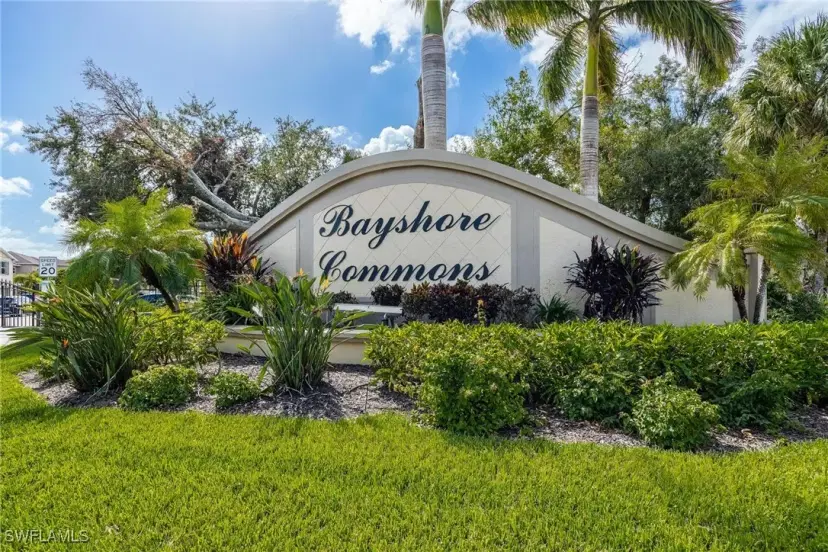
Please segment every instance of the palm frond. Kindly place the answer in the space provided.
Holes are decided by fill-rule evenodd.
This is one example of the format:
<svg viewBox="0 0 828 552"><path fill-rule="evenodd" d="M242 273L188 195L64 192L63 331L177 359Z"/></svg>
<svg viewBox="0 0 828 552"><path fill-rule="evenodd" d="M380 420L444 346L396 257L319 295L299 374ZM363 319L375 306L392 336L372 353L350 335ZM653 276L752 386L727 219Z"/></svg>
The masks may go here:
<svg viewBox="0 0 828 552"><path fill-rule="evenodd" d="M584 51L586 38L584 29L585 23L578 22L570 27L567 31L558 35L556 44L549 49L539 69L539 87L544 98L548 103L553 104L563 99L574 84L579 75L580 66Z"/></svg>
<svg viewBox="0 0 828 552"><path fill-rule="evenodd" d="M608 9L606 17L613 17L616 23L635 25L672 49L683 54L689 66L710 82L723 82L727 75L729 67L738 57L738 45L743 32L743 25L739 16L739 4L734 0L626 0Z"/></svg>
<svg viewBox="0 0 828 552"><path fill-rule="evenodd" d="M522 46L528 43L539 32L547 30L551 22L560 21L570 24L585 19L579 10L583 3L578 0L480 0L467 8L466 13L472 22L481 26L488 30L505 32L507 40L515 46Z"/></svg>

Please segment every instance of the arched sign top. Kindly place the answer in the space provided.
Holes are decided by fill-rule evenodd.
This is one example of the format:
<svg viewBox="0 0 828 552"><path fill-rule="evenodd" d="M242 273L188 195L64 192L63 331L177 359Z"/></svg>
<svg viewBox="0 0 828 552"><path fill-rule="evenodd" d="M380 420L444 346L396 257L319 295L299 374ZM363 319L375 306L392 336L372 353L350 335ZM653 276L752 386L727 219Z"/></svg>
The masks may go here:
<svg viewBox="0 0 828 552"><path fill-rule="evenodd" d="M682 249L686 241L646 225L566 189L499 163L462 154L438 150L411 149L370 156L341 165L318 178L292 195L265 215L247 231L253 240L257 239L311 202L329 191L354 179L376 173L401 169L421 168L436 168L480 177L531 195L593 220L598 223L633 238L639 242L672 253Z"/></svg>

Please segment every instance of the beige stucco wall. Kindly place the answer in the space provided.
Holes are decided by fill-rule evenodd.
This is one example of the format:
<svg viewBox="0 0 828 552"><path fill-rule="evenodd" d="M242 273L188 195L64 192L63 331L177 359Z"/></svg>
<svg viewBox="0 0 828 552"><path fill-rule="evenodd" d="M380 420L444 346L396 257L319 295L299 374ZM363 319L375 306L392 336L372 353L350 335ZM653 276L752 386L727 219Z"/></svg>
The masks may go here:
<svg viewBox="0 0 828 552"><path fill-rule="evenodd" d="M249 231L251 237L285 273L300 269L319 277L326 252L346 251L346 259L338 269L354 266L349 280L340 273L332 280L332 290L346 290L366 299L374 286L383 283L381 275L395 274L390 268L404 265L438 267L434 272L422 271L425 281L442 274L440 266L465 265L497 267L484 281L536 288L544 298L559 293L581 307L578 290L566 290L566 266L575 262L575 252L588 256L591 236L602 236L610 243L621 242L639 246L645 254L657 254L663 261L684 247L685 241L650 227L543 180L490 161L444 151L410 150L378 155L344 164L304 187L258 221ZM734 320L733 302L727 290L713 289L701 302L690 292L669 289L662 294L662 305L645 312L645 321L684 324L700 322L720 323ZM428 200L427 212L435 219L444 215L474 218L485 212L497 220L483 229L450 227L442 231L390 231L377 247L368 247L380 219L412 220ZM362 220L359 231L329 236L337 211L344 204L353 210L348 221ZM417 279L386 281L410 287Z"/></svg>
<svg viewBox="0 0 828 552"><path fill-rule="evenodd" d="M293 275L298 271L297 262L297 230L293 227L281 237L276 240L262 251L262 256L266 259L273 263L273 269L287 275Z"/></svg>

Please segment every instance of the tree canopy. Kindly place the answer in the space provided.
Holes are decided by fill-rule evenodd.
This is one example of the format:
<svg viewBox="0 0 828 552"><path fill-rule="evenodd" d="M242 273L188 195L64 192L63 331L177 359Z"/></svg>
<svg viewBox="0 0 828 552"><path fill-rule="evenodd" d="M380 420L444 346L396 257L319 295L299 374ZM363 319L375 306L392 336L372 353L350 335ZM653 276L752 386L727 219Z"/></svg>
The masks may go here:
<svg viewBox="0 0 828 552"><path fill-rule="evenodd" d="M31 151L39 153L51 164L54 178L50 185L64 194L56 205L63 219L73 222L84 218L97 219L103 215L99 205L133 196L145 198L156 189L167 188L175 202L195 206L198 226L206 230L244 230L285 197L317 176L356 155L335 143L327 132L311 120L297 121L288 117L275 119L275 131L267 136L250 121L241 119L236 111L218 112L214 101L203 101L192 95L164 114L133 80L109 73L88 59L81 76L88 89L102 93L98 103L75 102L66 107L57 107L55 115L47 117L45 124L31 126L26 129Z"/></svg>

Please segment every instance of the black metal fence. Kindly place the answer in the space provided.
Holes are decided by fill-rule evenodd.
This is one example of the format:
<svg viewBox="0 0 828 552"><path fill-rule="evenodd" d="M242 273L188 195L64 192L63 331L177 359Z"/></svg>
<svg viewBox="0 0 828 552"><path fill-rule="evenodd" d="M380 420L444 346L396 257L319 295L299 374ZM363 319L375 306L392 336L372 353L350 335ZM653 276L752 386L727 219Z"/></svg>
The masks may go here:
<svg viewBox="0 0 828 552"><path fill-rule="evenodd" d="M7 328L31 326L37 326L40 322L40 315L31 311L26 307L36 300L36 296L33 292L7 281L0 281L0 328Z"/></svg>

